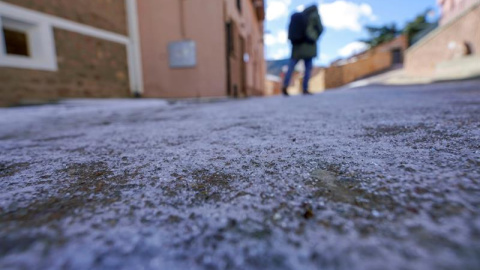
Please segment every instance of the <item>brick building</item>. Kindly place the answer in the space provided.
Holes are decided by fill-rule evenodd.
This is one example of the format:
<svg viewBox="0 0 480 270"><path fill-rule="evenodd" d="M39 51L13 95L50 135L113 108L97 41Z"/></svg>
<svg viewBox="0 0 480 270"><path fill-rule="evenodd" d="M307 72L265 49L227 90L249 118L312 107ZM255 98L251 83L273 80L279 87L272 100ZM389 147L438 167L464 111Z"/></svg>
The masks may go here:
<svg viewBox="0 0 480 270"><path fill-rule="evenodd" d="M128 97L134 92L140 92L142 82L138 59L138 46L134 38L129 35L130 29L135 26L131 23L136 15L134 0L121 1L101 0L85 0L81 2L52 0L0 0L0 86L0 105L51 100L62 98L89 97Z"/></svg>
<svg viewBox="0 0 480 270"><path fill-rule="evenodd" d="M98 98L142 96L172 98L225 96L230 95L245 96L263 94L264 76L263 39L264 0L211 0L207 1L187 0L89 0L75 1L53 0L0 0L0 106L58 99L91 97Z"/></svg>
<svg viewBox="0 0 480 270"><path fill-rule="evenodd" d="M431 77L435 79L453 79L466 78L480 75L480 0L444 0L439 2L442 12L442 16L439 27L426 36L407 51L405 68L408 73L413 76L418 76Z"/></svg>

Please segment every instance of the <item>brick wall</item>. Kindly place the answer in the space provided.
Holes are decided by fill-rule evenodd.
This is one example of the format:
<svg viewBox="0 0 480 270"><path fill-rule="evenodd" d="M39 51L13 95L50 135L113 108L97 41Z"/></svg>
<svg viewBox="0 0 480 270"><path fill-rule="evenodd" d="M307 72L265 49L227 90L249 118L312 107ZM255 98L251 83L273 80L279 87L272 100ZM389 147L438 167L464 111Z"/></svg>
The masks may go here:
<svg viewBox="0 0 480 270"><path fill-rule="evenodd" d="M390 51L378 51L373 53L367 57L359 60L355 62L342 66L343 70L343 80L344 84L349 83L361 78L384 70L390 67L392 63L392 57Z"/></svg>
<svg viewBox="0 0 480 270"><path fill-rule="evenodd" d="M325 70L325 88L327 89L339 87L343 85L344 85L343 76L343 70L342 66L332 66L326 69Z"/></svg>
<svg viewBox="0 0 480 270"><path fill-rule="evenodd" d="M318 93L322 92L326 89L325 85L326 81L325 77L326 73L326 68L313 68L311 74L309 81L308 87L308 91L312 93ZM303 80L304 78L303 73L295 73L291 80L290 86L288 89L288 93L293 95L298 94L303 94ZM330 79L334 79L331 76ZM279 92L280 94L280 89Z"/></svg>
<svg viewBox="0 0 480 270"><path fill-rule="evenodd" d="M392 62L392 56L390 51L382 50L374 50L369 53L365 54L362 58L350 63L340 66L334 66L330 67L325 70L325 87L326 89L339 87L352 82L356 80L364 77L387 69L391 66Z"/></svg>
<svg viewBox="0 0 480 270"><path fill-rule="evenodd" d="M127 35L127 23L125 1L123 0L1 0L1 1L41 12L70 20L117 33Z"/></svg>
<svg viewBox="0 0 480 270"><path fill-rule="evenodd" d="M407 51L405 67L407 72L412 75L421 76L432 76L438 64L458 58L465 54L465 48L464 44L468 43L473 54L480 55L480 5L476 5L468 14L445 25L433 32Z"/></svg>
<svg viewBox="0 0 480 270"><path fill-rule="evenodd" d="M308 90L312 93L319 93L324 91L325 89L325 69L323 68L314 68L312 71L312 75L309 81L309 83Z"/></svg>
<svg viewBox="0 0 480 270"><path fill-rule="evenodd" d="M126 97L130 95L128 74L126 49L124 45L114 43L62 30L54 29L56 43L57 59L59 68L58 72L51 72L9 68L0 68L0 106L27 100L46 100L60 98L85 97Z"/></svg>
<svg viewBox="0 0 480 270"><path fill-rule="evenodd" d="M407 47L407 40L406 36L402 35L393 40L380 45L365 52L352 57L348 63L343 65L334 65L324 70L325 82L325 89L340 87L354 81L365 77L385 70L391 67L393 63L392 51L398 49L403 53Z"/></svg>
<svg viewBox="0 0 480 270"><path fill-rule="evenodd" d="M268 96L278 95L281 94L282 83L280 78L276 78L270 79L272 78L267 78L265 81L265 85L263 95Z"/></svg>
<svg viewBox="0 0 480 270"><path fill-rule="evenodd" d="M400 36L391 41L385 43L380 45L375 48L375 51L385 52L389 52L394 49L401 49L402 52L406 50L408 47L408 43L407 36L405 35L400 35Z"/></svg>

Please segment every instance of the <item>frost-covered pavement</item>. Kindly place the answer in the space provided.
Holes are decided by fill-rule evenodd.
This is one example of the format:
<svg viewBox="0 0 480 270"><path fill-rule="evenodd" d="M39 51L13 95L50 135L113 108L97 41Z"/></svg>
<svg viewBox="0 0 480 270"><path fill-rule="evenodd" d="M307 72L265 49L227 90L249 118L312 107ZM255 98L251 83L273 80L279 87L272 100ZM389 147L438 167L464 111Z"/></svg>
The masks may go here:
<svg viewBox="0 0 480 270"><path fill-rule="evenodd" d="M361 89L334 91L310 97L282 97L206 102L183 101L174 103L151 100L71 101L49 106L0 109L0 269L480 269L480 81L409 87L388 87L373 86Z"/></svg>

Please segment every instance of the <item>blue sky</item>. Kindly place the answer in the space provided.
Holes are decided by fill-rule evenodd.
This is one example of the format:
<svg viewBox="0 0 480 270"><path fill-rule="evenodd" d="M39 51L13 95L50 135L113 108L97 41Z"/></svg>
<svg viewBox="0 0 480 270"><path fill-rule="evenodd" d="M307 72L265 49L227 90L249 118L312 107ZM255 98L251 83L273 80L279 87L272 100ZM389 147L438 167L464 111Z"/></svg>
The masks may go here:
<svg viewBox="0 0 480 270"><path fill-rule="evenodd" d="M284 59L290 57L290 47L287 37L287 31L290 15L301 8L315 3L319 4L325 31L319 42L320 46L319 57L313 62L317 65L327 65L332 61L341 57L346 57L365 48L358 40L369 37L363 27L367 25L380 25L396 23L398 27L403 27L405 23L413 19L428 8L436 8L436 0L266 0L267 16L265 26L266 59Z"/></svg>

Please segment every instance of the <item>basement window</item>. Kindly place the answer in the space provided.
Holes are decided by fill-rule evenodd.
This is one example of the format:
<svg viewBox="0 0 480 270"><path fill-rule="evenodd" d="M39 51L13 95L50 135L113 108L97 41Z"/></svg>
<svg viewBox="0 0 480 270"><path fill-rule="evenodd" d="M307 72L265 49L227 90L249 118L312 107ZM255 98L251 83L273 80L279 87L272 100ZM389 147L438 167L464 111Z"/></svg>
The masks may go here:
<svg viewBox="0 0 480 270"><path fill-rule="evenodd" d="M30 56L28 40L28 35L26 32L13 29L9 29L5 27L3 29L3 34L5 42L6 52L7 55L13 55L24 56L28 57Z"/></svg>
<svg viewBox="0 0 480 270"><path fill-rule="evenodd" d="M58 71L56 56L53 29L49 22L38 16L22 9L18 9L9 5L5 6L0 1L0 67L6 67L26 69L53 71Z"/></svg>

